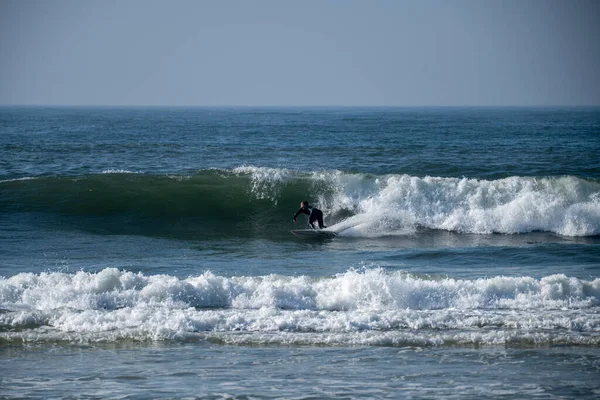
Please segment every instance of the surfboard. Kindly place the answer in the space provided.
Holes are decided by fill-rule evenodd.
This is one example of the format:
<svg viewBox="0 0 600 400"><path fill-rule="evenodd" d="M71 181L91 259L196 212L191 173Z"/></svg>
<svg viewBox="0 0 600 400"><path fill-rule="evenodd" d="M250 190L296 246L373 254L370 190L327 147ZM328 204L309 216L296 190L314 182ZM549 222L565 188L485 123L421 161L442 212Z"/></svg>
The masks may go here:
<svg viewBox="0 0 600 400"><path fill-rule="evenodd" d="M337 236L336 232L330 231L311 229L301 229L299 230L291 230L291 233L298 237L307 238L331 238Z"/></svg>

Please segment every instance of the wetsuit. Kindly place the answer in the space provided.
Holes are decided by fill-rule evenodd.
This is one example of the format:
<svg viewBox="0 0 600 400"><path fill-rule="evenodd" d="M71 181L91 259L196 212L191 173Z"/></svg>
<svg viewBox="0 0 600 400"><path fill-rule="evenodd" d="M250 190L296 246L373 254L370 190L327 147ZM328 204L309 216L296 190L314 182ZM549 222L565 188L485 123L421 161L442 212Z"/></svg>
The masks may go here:
<svg viewBox="0 0 600 400"><path fill-rule="evenodd" d="M315 228L314 223L316 221L320 229L325 228L323 221L323 215L322 211L309 205L302 207L294 214L293 220L295 221L299 214L304 214L309 215L309 224L313 229Z"/></svg>

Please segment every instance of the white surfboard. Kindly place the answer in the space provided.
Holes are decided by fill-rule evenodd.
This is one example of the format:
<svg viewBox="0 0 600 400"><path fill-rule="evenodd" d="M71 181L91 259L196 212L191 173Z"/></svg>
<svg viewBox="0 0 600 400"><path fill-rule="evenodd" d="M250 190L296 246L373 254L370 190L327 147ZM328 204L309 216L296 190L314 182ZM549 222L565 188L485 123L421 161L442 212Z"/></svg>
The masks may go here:
<svg viewBox="0 0 600 400"><path fill-rule="evenodd" d="M321 230L313 229L301 229L299 230L291 230L291 233L298 237L307 238L331 238L337 236L336 232L330 231Z"/></svg>

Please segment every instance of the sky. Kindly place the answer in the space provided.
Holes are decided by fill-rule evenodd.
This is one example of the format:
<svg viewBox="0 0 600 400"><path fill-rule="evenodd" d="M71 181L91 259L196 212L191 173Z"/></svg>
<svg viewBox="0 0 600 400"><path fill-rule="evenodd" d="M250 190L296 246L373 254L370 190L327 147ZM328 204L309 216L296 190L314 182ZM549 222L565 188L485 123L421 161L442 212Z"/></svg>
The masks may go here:
<svg viewBox="0 0 600 400"><path fill-rule="evenodd" d="M297 106L505 106L600 105L600 0L328 0L279 1L190 0L0 0L0 105Z"/></svg>

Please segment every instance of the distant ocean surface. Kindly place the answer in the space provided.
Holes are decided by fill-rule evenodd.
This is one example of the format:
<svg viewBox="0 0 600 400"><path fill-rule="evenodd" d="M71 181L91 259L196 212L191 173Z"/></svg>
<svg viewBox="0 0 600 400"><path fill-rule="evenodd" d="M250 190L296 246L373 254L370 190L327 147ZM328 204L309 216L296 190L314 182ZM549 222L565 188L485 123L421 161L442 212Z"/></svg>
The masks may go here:
<svg viewBox="0 0 600 400"><path fill-rule="evenodd" d="M0 398L88 398L325 399L352 398L563 399L600 397L600 108L87 108L1 107L0 112ZM291 219L303 199L324 211L326 228L338 234L332 239L311 240L294 237L289 230L306 227L304 214L295 225Z"/></svg>

